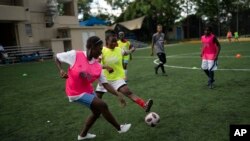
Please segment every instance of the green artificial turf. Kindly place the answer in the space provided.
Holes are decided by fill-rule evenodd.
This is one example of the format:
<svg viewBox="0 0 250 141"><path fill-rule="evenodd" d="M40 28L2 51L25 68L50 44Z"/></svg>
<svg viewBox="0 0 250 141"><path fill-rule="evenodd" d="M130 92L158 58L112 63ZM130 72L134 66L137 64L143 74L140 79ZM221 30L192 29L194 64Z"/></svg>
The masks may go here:
<svg viewBox="0 0 250 141"><path fill-rule="evenodd" d="M146 100L151 97L155 102L151 110L159 114L161 118L160 124L153 128L146 125L144 119L146 113L138 106L126 98L127 105L124 109L120 107L117 98L107 93L104 97L104 101L108 103L110 109L120 123L132 123L132 126L128 133L122 134L118 134L114 128L101 117L95 124L90 132L98 135L93 141L199 141L229 141L229 124L250 124L250 42L240 42L238 43L222 43L221 57L219 59L219 69L228 69L215 71L215 88L211 90L206 87L207 79L204 73L199 69L183 69L166 67L167 75L162 75L160 71L158 75L154 75L154 65L153 61L157 58L150 56L150 49L137 50L133 55L133 60L130 62L128 72L129 77L128 86L135 94ZM60 78L57 70L53 61L49 61L28 63L9 65L0 67L0 141L69 141L76 140L86 118L91 113L86 107L73 103L69 103L64 91L64 80ZM168 45L166 48L168 58L166 63L171 66L176 66L192 68L199 68L201 63L199 55L200 49L200 44L181 44ZM241 53L241 58L237 59L234 57L237 53ZM248 69L246 70L231 70L229 69ZM22 75L27 73L27 77Z"/></svg>

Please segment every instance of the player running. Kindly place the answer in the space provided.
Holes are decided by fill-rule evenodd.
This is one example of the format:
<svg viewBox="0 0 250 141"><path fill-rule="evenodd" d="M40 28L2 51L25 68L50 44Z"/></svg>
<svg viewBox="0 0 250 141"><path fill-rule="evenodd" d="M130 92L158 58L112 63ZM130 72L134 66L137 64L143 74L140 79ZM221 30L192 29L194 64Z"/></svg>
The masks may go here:
<svg viewBox="0 0 250 141"><path fill-rule="evenodd" d="M103 66L103 71L109 83L118 91L122 93L129 98L134 102L137 104L147 112L149 112L153 104L153 100L150 99L146 102L142 99L136 95L132 93L132 92L128 87L125 81L124 80L124 72L122 62L122 58L124 54L128 54L132 52L134 50L125 51L118 47L117 46L117 40L113 33L106 35L106 44L107 46L103 48L102 53L102 57L101 61ZM99 98L102 98L103 94L108 91L100 84L99 83L96 89L96 93Z"/></svg>
<svg viewBox="0 0 250 141"><path fill-rule="evenodd" d="M96 36L91 36L87 41L87 52L79 51L72 50L67 52L59 53L56 56L55 62L60 72L60 76L63 78L66 78L66 93L68 97L70 102L76 102L86 106L93 112L88 118L84 127L81 132L78 136L78 140L90 139L96 137L96 135L88 133L89 130L95 122L101 113L105 119L116 128L119 133L124 133L128 131L131 125L132 124L126 124L122 125L118 124L116 120L110 112L106 103L95 95L92 85L93 82L98 79L107 90L118 97L121 103L124 105L126 104L121 94L115 90L108 83L105 77L102 73L102 67L96 59L101 55L101 51L103 46L103 43L100 38ZM61 62L65 63L69 65L68 71L67 73L62 69Z"/></svg>
<svg viewBox="0 0 250 141"><path fill-rule="evenodd" d="M214 34L212 34L212 28L209 26L208 25L205 29L204 34L201 38L202 45L201 54L202 60L202 64L201 66L205 73L208 77L208 84L209 88L213 89L213 84L215 80L214 79L214 70L217 70L217 62L218 58L221 48L220 44Z"/></svg>

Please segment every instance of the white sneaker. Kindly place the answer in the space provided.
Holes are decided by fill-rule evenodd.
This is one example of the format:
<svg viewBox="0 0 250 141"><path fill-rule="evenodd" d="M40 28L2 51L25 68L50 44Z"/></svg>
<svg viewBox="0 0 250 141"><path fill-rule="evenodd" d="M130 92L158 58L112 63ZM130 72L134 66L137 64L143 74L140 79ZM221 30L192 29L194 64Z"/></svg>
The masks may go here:
<svg viewBox="0 0 250 141"><path fill-rule="evenodd" d="M122 124L124 125L120 125L120 131L117 132L119 133L124 133L128 131L130 129L131 125L132 124Z"/></svg>
<svg viewBox="0 0 250 141"><path fill-rule="evenodd" d="M86 133L88 134L84 137L80 137L82 136L78 135L78 140L82 140L95 138L97 136L94 134Z"/></svg>

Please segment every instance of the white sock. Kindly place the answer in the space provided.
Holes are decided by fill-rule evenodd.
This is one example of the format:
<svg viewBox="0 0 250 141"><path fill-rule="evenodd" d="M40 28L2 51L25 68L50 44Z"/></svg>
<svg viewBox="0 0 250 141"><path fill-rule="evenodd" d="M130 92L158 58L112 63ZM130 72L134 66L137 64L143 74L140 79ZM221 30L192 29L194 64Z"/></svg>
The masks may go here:
<svg viewBox="0 0 250 141"><path fill-rule="evenodd" d="M127 77L128 70L124 70L125 74L126 79Z"/></svg>

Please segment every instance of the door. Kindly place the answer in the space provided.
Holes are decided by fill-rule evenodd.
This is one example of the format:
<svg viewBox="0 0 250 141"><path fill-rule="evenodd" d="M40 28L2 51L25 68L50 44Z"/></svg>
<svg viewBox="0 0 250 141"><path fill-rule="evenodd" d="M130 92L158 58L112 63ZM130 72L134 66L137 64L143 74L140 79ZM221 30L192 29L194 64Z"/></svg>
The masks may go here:
<svg viewBox="0 0 250 141"><path fill-rule="evenodd" d="M176 38L177 40L181 40L182 38L182 31L181 27L176 27Z"/></svg>

